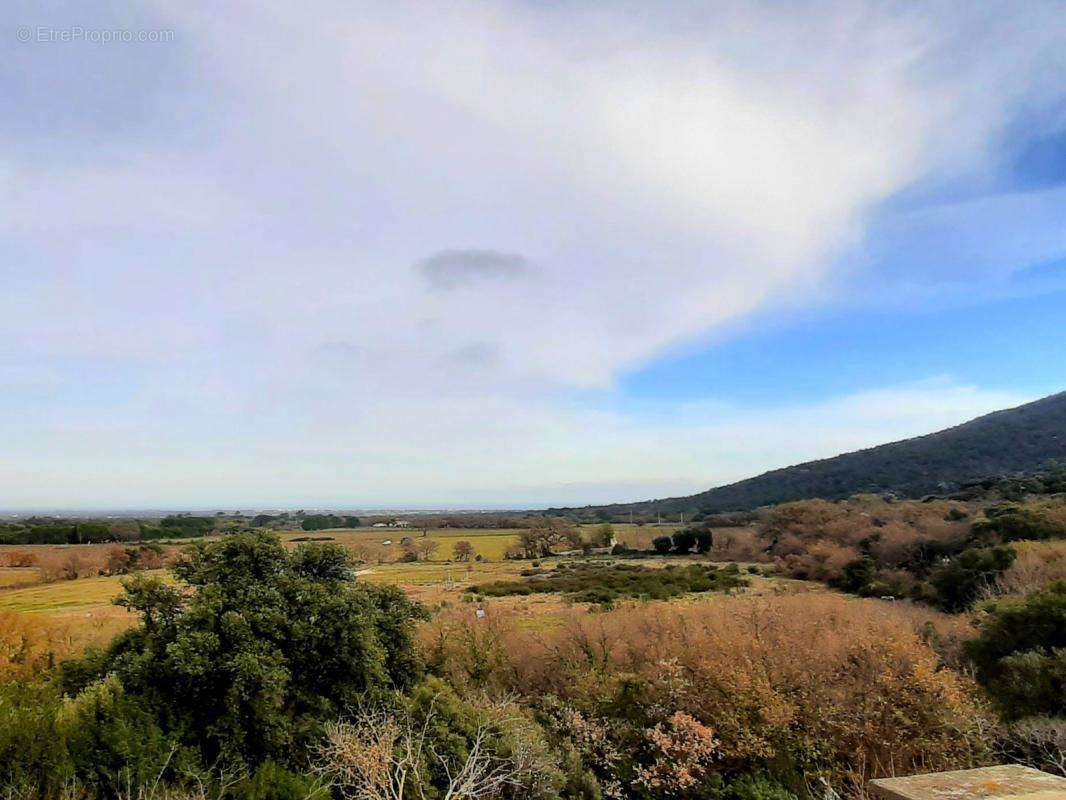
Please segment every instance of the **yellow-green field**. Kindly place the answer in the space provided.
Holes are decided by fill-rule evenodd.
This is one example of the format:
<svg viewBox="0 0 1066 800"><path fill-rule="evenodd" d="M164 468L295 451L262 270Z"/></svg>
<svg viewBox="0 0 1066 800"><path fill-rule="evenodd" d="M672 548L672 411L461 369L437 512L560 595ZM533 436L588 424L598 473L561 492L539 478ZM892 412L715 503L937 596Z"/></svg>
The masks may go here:
<svg viewBox="0 0 1066 800"><path fill-rule="evenodd" d="M463 590L473 584L518 577L530 562L503 560L506 549L518 541L518 529L433 529L424 536L418 528L362 528L319 531L287 531L279 534L282 541L293 547L297 538L330 539L345 547L359 562L359 580L402 586L412 597L432 607L461 601ZM121 577L87 577L43 583L41 570L33 568L0 568L0 614L25 614L39 625L60 628L70 648L102 643L107 636L133 623L136 617L111 602L121 591ZM531 597L504 597L485 601L494 607L511 610L531 626L548 627L567 602L558 596L543 595ZM672 533L677 526L648 526L614 525L613 529L618 540L632 547L648 548L653 537ZM429 540L439 545L428 561L407 563L396 561L404 551L400 541L407 536L414 542ZM452 562L455 542L468 540L481 561ZM65 558L75 547L38 546L29 548L39 559L52 555ZM93 554L101 557L111 545L80 545L76 549L91 562ZM668 560L654 559L647 563L662 566ZM586 526L589 535L596 526Z"/></svg>
<svg viewBox="0 0 1066 800"><path fill-rule="evenodd" d="M386 557L396 558L404 552L400 543L405 537L415 541L426 539L438 543L438 548L430 560L444 561L452 559L452 549L457 541L470 541L476 555L481 555L483 559L496 560L503 559L507 547L518 541L517 531L510 529L436 529L428 531L424 538L418 529L387 528L383 529L369 528L353 529L331 529L319 531L287 531L280 534L283 542L291 543L296 539L307 537L318 539L328 537L347 548L356 549L360 546L379 546ZM392 544L385 545L386 540Z"/></svg>
<svg viewBox="0 0 1066 800"><path fill-rule="evenodd" d="M3 567L0 570L0 588L6 588L31 585L39 582L41 578L39 569L32 567L21 567L17 568Z"/></svg>
<svg viewBox="0 0 1066 800"><path fill-rule="evenodd" d="M0 592L0 610L32 613L49 612L71 613L110 608L112 599L121 591L120 577L96 577L48 583Z"/></svg>
<svg viewBox="0 0 1066 800"><path fill-rule="evenodd" d="M414 543L426 538L439 544L439 548L430 556L430 561L447 561L452 559L452 549L457 541L470 541L475 553L490 561L502 560L508 547L518 542L519 531L515 529L430 529L423 538L422 530L415 528L359 528L355 529L330 529L319 531L286 531L281 533L282 540L288 543L303 537L320 538L329 537L341 545L356 549L360 546L378 546L394 557L403 552L399 541L408 536ZM669 535L678 529L678 525L642 526L626 524L616 524L611 527L617 539L628 546L638 548L649 548L653 538L663 535ZM581 526L586 536L590 536L598 525ZM392 545L384 545L387 540Z"/></svg>

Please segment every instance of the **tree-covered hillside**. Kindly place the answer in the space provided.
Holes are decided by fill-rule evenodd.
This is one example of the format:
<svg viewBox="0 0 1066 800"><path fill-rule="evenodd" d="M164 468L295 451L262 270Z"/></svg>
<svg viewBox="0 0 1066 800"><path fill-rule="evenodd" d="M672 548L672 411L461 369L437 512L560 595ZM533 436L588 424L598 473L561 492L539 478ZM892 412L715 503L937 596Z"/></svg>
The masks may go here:
<svg viewBox="0 0 1066 800"><path fill-rule="evenodd" d="M1013 409L999 411L939 432L777 470L691 496L581 509L614 514L638 513L717 512L749 509L764 505L808 498L841 499L860 492L889 492L908 497L955 491L965 483L986 477L1036 471L1054 460L1066 460L1066 391ZM565 512L577 509L552 509Z"/></svg>

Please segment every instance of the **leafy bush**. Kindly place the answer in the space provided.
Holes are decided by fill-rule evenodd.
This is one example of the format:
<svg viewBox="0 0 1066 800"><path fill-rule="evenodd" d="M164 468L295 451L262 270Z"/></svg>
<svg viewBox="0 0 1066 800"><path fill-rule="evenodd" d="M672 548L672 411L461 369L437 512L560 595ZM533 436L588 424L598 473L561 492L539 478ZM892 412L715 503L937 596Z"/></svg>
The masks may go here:
<svg viewBox="0 0 1066 800"><path fill-rule="evenodd" d="M991 587L996 577L1012 565L1015 557L1015 551L1009 547L972 548L963 552L933 574L930 582L935 591L934 601L946 611L957 612L968 608L983 592Z"/></svg>
<svg viewBox="0 0 1066 800"><path fill-rule="evenodd" d="M966 645L967 652L977 667L977 676L1005 717L1013 719L1039 714L1066 715L1066 582L1058 582L1046 589L1020 601L1006 601L990 606L987 610L989 615L978 637Z"/></svg>
<svg viewBox="0 0 1066 800"><path fill-rule="evenodd" d="M864 589L873 582L877 571L876 561L869 557L863 557L850 562L845 566L843 576L839 583L840 587L846 591L858 593Z"/></svg>
<svg viewBox="0 0 1066 800"><path fill-rule="evenodd" d="M537 593L564 593L574 601L606 604L625 597L637 597L649 599L667 599L684 593L722 590L746 584L746 580L738 575L737 571L696 564L679 568L669 567L658 569L629 564L604 565L600 564L564 564L558 570L531 575L527 581L504 581L469 587L469 591L487 596L526 595Z"/></svg>
<svg viewBox="0 0 1066 800"><path fill-rule="evenodd" d="M72 777L73 769L56 726L56 715L61 703L61 695L54 687L40 683L17 681L0 684L0 785L11 797L44 795L48 788L60 786Z"/></svg>
<svg viewBox="0 0 1066 800"><path fill-rule="evenodd" d="M660 536L653 539L652 544L655 551L660 554L665 555L671 551L673 544L671 537L667 536Z"/></svg>
<svg viewBox="0 0 1066 800"><path fill-rule="evenodd" d="M319 784L313 777L291 770L272 761L268 760L259 765L253 773L238 784L233 792L233 800L305 800L317 796L315 791ZM327 796L325 792L320 792L323 798Z"/></svg>
<svg viewBox="0 0 1066 800"><path fill-rule="evenodd" d="M57 732L66 747L76 777L83 786L100 797L115 797L124 786L150 784L174 759L177 744L161 730L154 717L138 700L126 696L118 680L112 676L87 687L74 697L64 700L56 715Z"/></svg>
<svg viewBox="0 0 1066 800"><path fill-rule="evenodd" d="M1055 518L1042 509L1021 507L1016 505L990 507L985 510L985 519L977 521L972 528L976 535L996 535L1004 542L1066 538L1066 522Z"/></svg>
<svg viewBox="0 0 1066 800"><path fill-rule="evenodd" d="M745 775L730 783L720 794L721 800L797 800L797 795L772 779L761 775Z"/></svg>

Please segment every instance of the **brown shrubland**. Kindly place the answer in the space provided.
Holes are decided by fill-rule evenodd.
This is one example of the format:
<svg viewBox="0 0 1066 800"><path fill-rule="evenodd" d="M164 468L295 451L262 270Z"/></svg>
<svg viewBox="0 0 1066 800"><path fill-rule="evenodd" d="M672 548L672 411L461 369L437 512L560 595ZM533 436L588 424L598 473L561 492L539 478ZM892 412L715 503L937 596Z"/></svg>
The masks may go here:
<svg viewBox="0 0 1066 800"><path fill-rule="evenodd" d="M859 557L865 547L882 567L892 569L905 563L919 541L940 543L959 542L970 534L970 516L954 519L948 517L952 511L966 511L962 504L948 501L920 502L913 501L889 502L874 495L859 495L846 501L807 500L785 503L764 511L759 528L764 547L777 559L784 573L792 577L828 581L840 580L846 563Z"/></svg>
<svg viewBox="0 0 1066 800"><path fill-rule="evenodd" d="M492 612L479 621L469 609L449 609L423 628L422 637L429 664L456 685L503 694L560 698L590 725L602 702L626 680L644 686L644 702L662 710L664 719L683 720L687 727L704 726L714 731L716 768L751 769L774 758L809 759L839 788L858 787L869 777L976 765L987 759L987 734L991 721L967 677L947 667L926 638L948 639L959 632L933 611L828 595L722 598L690 604L639 604L604 613L569 612L555 630L539 631L521 627L515 619Z"/></svg>
<svg viewBox="0 0 1066 800"><path fill-rule="evenodd" d="M1066 580L1066 540L1019 542L1012 545L1017 555L1012 565L997 578L993 593L1001 595L1024 596L1043 589L1055 581Z"/></svg>

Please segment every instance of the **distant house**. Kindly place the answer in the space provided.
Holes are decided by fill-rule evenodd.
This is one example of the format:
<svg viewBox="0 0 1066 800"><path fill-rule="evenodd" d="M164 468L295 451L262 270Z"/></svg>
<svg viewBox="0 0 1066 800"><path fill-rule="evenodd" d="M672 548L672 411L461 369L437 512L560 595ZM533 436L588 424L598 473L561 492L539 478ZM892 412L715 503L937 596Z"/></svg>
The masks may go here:
<svg viewBox="0 0 1066 800"><path fill-rule="evenodd" d="M377 528L383 528L388 527L390 526L386 523L383 522L373 523L372 527Z"/></svg>
<svg viewBox="0 0 1066 800"><path fill-rule="evenodd" d="M406 520L398 520L393 523L395 527L402 528L411 528L411 523Z"/></svg>

